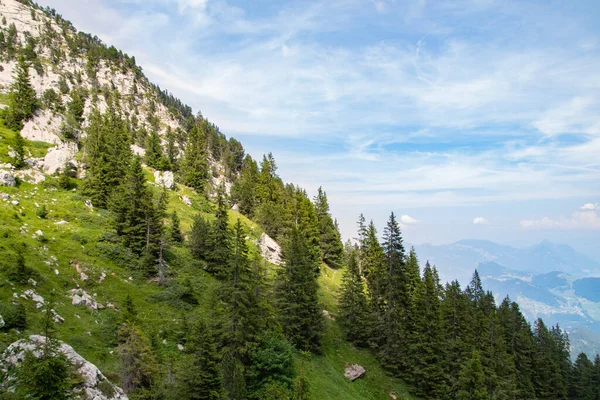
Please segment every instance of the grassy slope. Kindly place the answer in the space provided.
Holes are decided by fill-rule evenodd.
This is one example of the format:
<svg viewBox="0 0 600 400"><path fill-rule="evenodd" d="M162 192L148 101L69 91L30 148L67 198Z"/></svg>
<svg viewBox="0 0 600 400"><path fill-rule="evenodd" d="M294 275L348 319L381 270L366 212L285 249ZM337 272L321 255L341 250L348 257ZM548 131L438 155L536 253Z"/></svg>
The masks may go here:
<svg viewBox="0 0 600 400"><path fill-rule="evenodd" d="M18 301L26 306L29 323L28 333L41 332L41 314L32 300L13 297L33 288L47 300L54 291L57 304L54 308L66 321L57 325L57 336L74 347L81 355L97 365L108 377L117 378L118 366L111 330L118 318L118 309L127 294L131 295L138 310L140 323L147 336L152 339L152 346L158 358L165 359L178 357L177 336L184 311L163 302L152 301L152 296L163 291L153 282L144 280L129 271L127 264L132 261L123 250L106 232L111 230L109 216L102 210L91 210L86 207L78 190L68 191L55 189L55 179L48 177L44 184L34 185L23 182L16 188L2 187L0 191L11 196L10 202L0 201L0 302ZM398 398L410 399L402 382L388 377L378 366L376 361L367 350L356 349L346 343L336 322L327 319L323 354L311 357L304 366L309 385L308 399L389 399L389 392L394 391L399 394ZM210 275L199 269L184 247L174 247L170 250L176 256L171 266L180 281L188 280L199 295L199 305L194 311L202 314L211 311L207 301L217 282ZM189 230L193 216L199 212L210 213L213 206L190 189L181 186L175 191L169 192L168 212L177 211L181 219L183 232ZM27 265L35 269L39 275L37 285L13 285L6 280L6 271L14 262L18 247L23 249ZM320 281L322 287L321 296L325 308L335 316L336 296L343 273L324 266ZM98 311L72 306L66 291L80 286L104 305L114 304L116 309L108 308ZM363 378L351 384L343 375L344 364L358 363L366 367L368 373ZM251 239L256 240L263 231L256 224L236 212L230 211L230 223L240 217ZM4 147L15 135L0 125L0 151L2 162L7 162ZM0 350L19 337L16 333L0 333ZM34 153L43 155L42 150L48 147L28 141L27 146ZM83 282L74 268L75 263L84 268L89 279ZM44 220L36 216L36 211L42 204L47 207L48 215ZM180 199L184 194L194 202L192 207L186 206ZM107 278L99 283L99 277L104 272ZM43 231L43 239L34 233L39 230ZM18 206L10 204L11 200L19 200ZM255 245L251 245L251 252L258 251ZM147 176L153 182L153 175L148 171ZM64 220L66 224L55 224Z"/></svg>

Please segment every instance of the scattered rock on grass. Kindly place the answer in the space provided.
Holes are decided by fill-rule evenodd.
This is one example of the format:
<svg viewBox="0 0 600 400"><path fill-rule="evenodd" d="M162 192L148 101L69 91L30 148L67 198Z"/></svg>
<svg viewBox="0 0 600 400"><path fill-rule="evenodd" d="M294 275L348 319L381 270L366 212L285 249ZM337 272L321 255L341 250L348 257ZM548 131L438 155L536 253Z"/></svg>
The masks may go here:
<svg viewBox="0 0 600 400"><path fill-rule="evenodd" d="M352 364L354 365L347 366L344 373L345 377L353 381L360 378L364 375L366 371L364 367L357 364Z"/></svg>

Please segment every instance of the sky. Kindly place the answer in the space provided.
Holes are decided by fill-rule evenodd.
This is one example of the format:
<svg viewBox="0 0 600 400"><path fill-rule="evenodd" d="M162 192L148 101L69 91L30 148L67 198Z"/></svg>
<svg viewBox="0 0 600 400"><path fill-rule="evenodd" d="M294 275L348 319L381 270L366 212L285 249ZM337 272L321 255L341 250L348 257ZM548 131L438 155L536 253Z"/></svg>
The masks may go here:
<svg viewBox="0 0 600 400"><path fill-rule="evenodd" d="M322 185L345 238L354 237L359 212L382 229L391 211L400 216L405 242L446 244L463 239L485 239L518 246L526 246L544 239L568 244L600 261L600 3L596 1L415 0L239 1L213 0L39 0L70 19L78 29L98 35L104 41L134 56L148 77L217 124L226 135L238 138L255 159L271 151L277 162L281 178L305 188L311 197Z"/></svg>

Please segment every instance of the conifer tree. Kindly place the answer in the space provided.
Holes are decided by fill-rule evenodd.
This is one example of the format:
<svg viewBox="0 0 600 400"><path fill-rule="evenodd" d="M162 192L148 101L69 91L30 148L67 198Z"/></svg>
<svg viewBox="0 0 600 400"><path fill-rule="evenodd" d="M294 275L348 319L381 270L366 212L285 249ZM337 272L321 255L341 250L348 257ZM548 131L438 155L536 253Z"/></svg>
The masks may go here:
<svg viewBox="0 0 600 400"><path fill-rule="evenodd" d="M163 171L168 169L168 162L163 154L160 139L157 132L153 129L146 141L145 148L145 161L147 165L155 169Z"/></svg>
<svg viewBox="0 0 600 400"><path fill-rule="evenodd" d="M594 389L593 384L594 370L594 366L585 353L580 353L577 358L573 366L572 377L570 383L569 398L581 400L594 400Z"/></svg>
<svg viewBox="0 0 600 400"><path fill-rule="evenodd" d="M351 249L347 256L347 266L342 279L341 292L339 300L339 322L344 331L347 340L356 345L365 347L368 346L369 336L369 329L365 328L369 326L369 312L364 283L358 267L357 250Z"/></svg>
<svg viewBox="0 0 600 400"><path fill-rule="evenodd" d="M239 210L242 214L251 217L253 214L256 203L255 189L258 179L259 172L257 164L248 153L243 160L239 178L234 184L232 188L232 199L238 204Z"/></svg>
<svg viewBox="0 0 600 400"><path fill-rule="evenodd" d="M217 209L215 214L216 218L213 226L212 235L212 241L213 247L208 258L209 266L209 270L215 274L218 278L225 279L227 267L230 261L231 253L231 232L228 223L228 209L226 200L224 187L219 187L217 195Z"/></svg>
<svg viewBox="0 0 600 400"><path fill-rule="evenodd" d="M214 245L213 229L212 224L199 214L195 216L189 236L189 245L190 251L194 257L200 260L207 261L212 253Z"/></svg>
<svg viewBox="0 0 600 400"><path fill-rule="evenodd" d="M131 323L125 323L121 328L119 332L119 353L121 365L121 387L126 393L130 393L136 390L150 388L154 382L158 373L158 367L155 359L141 330Z"/></svg>
<svg viewBox="0 0 600 400"><path fill-rule="evenodd" d="M458 383L458 389L457 400L488 400L490 397L486 390L484 379L485 378L480 360L479 352L477 350L473 350L471 358L465 361L461 368Z"/></svg>
<svg viewBox="0 0 600 400"><path fill-rule="evenodd" d="M206 138L204 134L199 128L197 123L194 123L188 134L188 139L179 171L182 183L195 189L201 192L204 188L208 178L208 168L206 148Z"/></svg>
<svg viewBox="0 0 600 400"><path fill-rule="evenodd" d="M410 381L419 395L436 398L440 398L447 390L445 373L445 347L442 322L441 306L437 288L438 284L435 279L436 273L427 261L423 274L423 284L419 286L416 295L415 331L416 339L411 341L409 351L413 368L411 374Z"/></svg>
<svg viewBox="0 0 600 400"><path fill-rule="evenodd" d="M317 196L313 200L317 221L319 237L319 245L322 261L331 267L337 267L342 260L343 252L343 247L339 231L331 216L326 193L319 187Z"/></svg>
<svg viewBox="0 0 600 400"><path fill-rule="evenodd" d="M385 258L384 253L377 236L377 231L372 220L363 233L364 237L360 246L361 271L367 282L368 291L370 304L373 312L377 315L382 315L385 305Z"/></svg>
<svg viewBox="0 0 600 400"><path fill-rule="evenodd" d="M292 228L288 242L284 246L283 257L285 262L283 268L279 271L276 294L276 302L278 310L279 319L285 335L298 349L319 352L323 326L322 314L318 299L318 285L316 278L315 271L318 267L318 262L314 257L305 238L297 228Z"/></svg>
<svg viewBox="0 0 600 400"><path fill-rule="evenodd" d="M29 73L29 66L22 55L17 63L13 82L10 87L8 103L8 108L5 117L5 122L8 127L20 131L22 128L23 122L32 117L38 106L38 102L35 91L31 85Z"/></svg>
<svg viewBox="0 0 600 400"><path fill-rule="evenodd" d="M403 355L407 353L407 334L408 311L411 301L406 273L404 248L400 228L393 212L392 212L384 231L383 249L385 257L385 270L382 274L381 289L384 295L385 308L378 319L378 333L380 344L380 356L386 366L396 372L401 367Z"/></svg>
<svg viewBox="0 0 600 400"><path fill-rule="evenodd" d="M178 215L176 211L172 211L174 212L171 215L171 238L174 242L179 243L183 241L183 237L180 226L180 221Z"/></svg>
<svg viewBox="0 0 600 400"><path fill-rule="evenodd" d="M25 161L25 141L21 134L19 130L17 130L15 136L14 145L14 149L13 166L17 169L23 168L27 165Z"/></svg>
<svg viewBox="0 0 600 400"><path fill-rule="evenodd" d="M216 347L214 334L209 329L204 322L200 321L192 327L186 343L184 358L177 371L176 377L175 392L178 398L185 400L217 400L225 398L222 388L222 377L219 365L220 363L220 357Z"/></svg>

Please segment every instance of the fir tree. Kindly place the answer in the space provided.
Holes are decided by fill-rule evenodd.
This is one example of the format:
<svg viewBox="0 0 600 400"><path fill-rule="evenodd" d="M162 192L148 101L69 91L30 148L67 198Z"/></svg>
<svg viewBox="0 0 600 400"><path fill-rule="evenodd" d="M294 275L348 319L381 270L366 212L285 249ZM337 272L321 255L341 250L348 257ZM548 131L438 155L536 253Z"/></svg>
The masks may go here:
<svg viewBox="0 0 600 400"><path fill-rule="evenodd" d="M577 358L573 366L572 377L570 384L569 398L581 400L594 400L594 366L585 353L580 353Z"/></svg>
<svg viewBox="0 0 600 400"><path fill-rule="evenodd" d="M257 164L250 155L246 155L243 161L239 179L235 181L231 191L233 200L238 204L239 210L242 214L251 217L253 214L256 203L255 188L257 183L259 172Z"/></svg>
<svg viewBox="0 0 600 400"><path fill-rule="evenodd" d="M158 373L158 367L154 357L141 330L131 323L125 323L121 328L119 332L119 354L121 365L121 387L127 394L139 389L150 388L154 382Z"/></svg>
<svg viewBox="0 0 600 400"><path fill-rule="evenodd" d="M212 250L208 256L209 270L215 274L219 278L225 278L227 267L230 261L231 253L231 232L228 223L228 209L223 186L218 190L216 217L212 232Z"/></svg>
<svg viewBox="0 0 600 400"><path fill-rule="evenodd" d="M155 169L163 171L168 169L168 162L163 154L160 139L157 132L153 130L146 140L145 147L145 161L147 165Z"/></svg>
<svg viewBox="0 0 600 400"><path fill-rule="evenodd" d="M359 270L356 250L352 249L347 255L347 266L342 279L341 292L339 300L339 322L344 331L347 340L356 345L365 347L368 346L369 334L369 329L364 329L369 326L369 312L367 299L365 291L365 286Z"/></svg>
<svg viewBox="0 0 600 400"><path fill-rule="evenodd" d="M20 131L22 128L23 122L32 117L38 107L38 103L35 91L31 85L29 73L29 66L22 55L16 65L14 80L10 87L8 103L8 108L5 117L5 122L8 127Z"/></svg>
<svg viewBox="0 0 600 400"><path fill-rule="evenodd" d="M283 268L279 271L276 294L279 319L285 335L298 349L319 352L323 326L323 318L318 299L318 284L316 280L315 271L318 267L318 263L315 259L304 236L298 229L293 228L288 242L284 247L284 252L283 256L285 261Z"/></svg>

